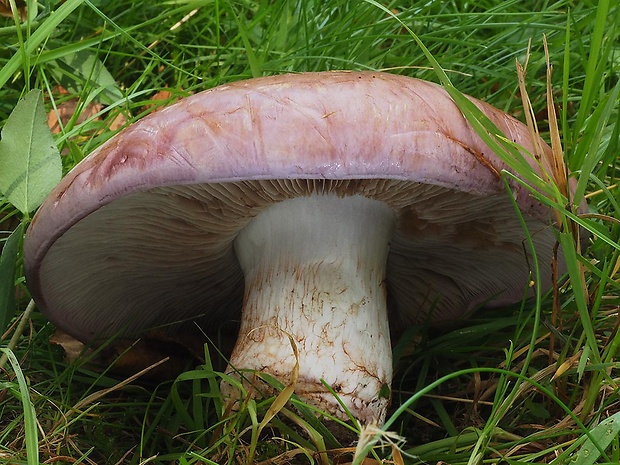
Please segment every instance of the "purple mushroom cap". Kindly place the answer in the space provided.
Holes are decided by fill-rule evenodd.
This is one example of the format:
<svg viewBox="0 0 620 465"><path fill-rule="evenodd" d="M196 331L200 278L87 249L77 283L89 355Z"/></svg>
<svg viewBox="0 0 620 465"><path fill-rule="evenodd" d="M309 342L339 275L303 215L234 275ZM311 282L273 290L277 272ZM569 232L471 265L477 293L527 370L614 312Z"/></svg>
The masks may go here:
<svg viewBox="0 0 620 465"><path fill-rule="evenodd" d="M234 332L261 288L302 262L336 236L327 257L304 268L347 274L347 281L374 282L370 297L350 297L346 309L383 299L379 320L389 318L394 331L418 322L439 323L462 319L481 306L498 306L520 301L527 290L532 270L524 232L499 173L507 167L476 134L443 88L425 81L378 72L324 72L259 78L216 87L187 98L131 125L98 148L67 175L39 209L26 235L24 257L28 287L41 310L59 327L83 342L95 341L116 335L137 336L152 328L165 328L173 333L196 327L210 336L232 326ZM551 266L556 239L550 210L535 200L527 189L515 182L510 186L535 244L544 288L552 286ZM516 119L478 100L471 99L509 139L531 152L533 147L528 129ZM277 258L279 272L266 272L263 268L271 259L257 257L265 250L290 250L289 238L302 237L308 249L293 259ZM381 420L387 402L371 394L362 401L352 400L351 407L363 421ZM325 221L321 206L293 203L297 199L325 197L336 199L362 198L358 212L356 200L328 207ZM384 251L370 259L345 241L363 242L366 229L382 228L367 246ZM326 286L324 305L338 311L332 284L313 278L298 289ZM303 345L305 337L278 314L270 316L269 321ZM338 260L339 253L355 267L368 260L382 270L358 276ZM283 305L279 296L262 305L284 308L308 305L301 295ZM370 339L381 338L384 352L390 348L384 323ZM378 387L391 382L391 367L378 374ZM265 321L241 326L240 340ZM272 232L274 226L290 222L290 232ZM253 221L273 211L273 217L253 228ZM262 362L248 368L279 371ZM252 258L244 262L239 255L247 252ZM369 210L372 221L362 216Z"/></svg>

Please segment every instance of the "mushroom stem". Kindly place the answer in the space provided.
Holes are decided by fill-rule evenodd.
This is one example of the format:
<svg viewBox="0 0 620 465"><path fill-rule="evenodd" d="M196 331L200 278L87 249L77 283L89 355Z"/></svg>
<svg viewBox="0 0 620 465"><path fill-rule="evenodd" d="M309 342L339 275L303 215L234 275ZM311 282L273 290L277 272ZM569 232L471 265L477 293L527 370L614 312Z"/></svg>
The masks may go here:
<svg viewBox="0 0 620 465"><path fill-rule="evenodd" d="M230 366L239 369L257 370L274 376L286 384L290 382L296 361L289 335L298 350L299 375L295 389L296 394L306 401L343 419L347 418L334 397L322 384L322 379L336 392L349 411L362 423L383 422L389 399L389 388L392 376L392 363L385 290L386 265L389 243L395 223L395 214L387 205L379 201L359 196L312 195L285 201L270 207L252 220L236 238L235 250L245 275L245 293L240 335L230 358ZM222 386L225 395L233 395L230 386Z"/></svg>

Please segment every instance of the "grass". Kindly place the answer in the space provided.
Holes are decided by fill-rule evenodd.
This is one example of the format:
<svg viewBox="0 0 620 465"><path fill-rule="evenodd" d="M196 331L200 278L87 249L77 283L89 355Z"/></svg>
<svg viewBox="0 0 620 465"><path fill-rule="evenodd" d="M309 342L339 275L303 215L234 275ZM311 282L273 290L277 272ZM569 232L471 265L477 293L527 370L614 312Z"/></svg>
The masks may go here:
<svg viewBox="0 0 620 465"><path fill-rule="evenodd" d="M65 172L121 127L184 95L227 82L269 74L336 69L382 69L435 81L483 99L525 121L530 114L546 140L551 141L573 173L577 187L574 202L586 197L591 209L585 216L564 208L560 178L555 178L549 199L565 226L560 235L569 269L568 280L553 293L503 311L482 311L461 327L445 330L413 328L396 344L397 371L394 400L387 425L381 430L351 431L338 441L314 416L310 408L291 398L297 409L271 407L273 399L247 402L238 412L223 412L218 390L219 373L210 364L217 354L207 352L202 367L191 366L173 381L137 379L92 367L97 354L66 361L61 347L49 342L54 330L38 312L24 314L28 302L19 253L0 272L6 296L16 314L0 343L10 363L4 363L0 380L0 463L247 463L326 463L330 460L351 461L360 436L358 461L375 444L375 460L385 459L397 463L540 463L567 464L616 463L620 462L618 361L619 251L620 213L618 187L620 60L620 8L617 1L502 1L392 2L356 1L186 1L166 2L71 0L29 2L26 23L7 17L0 22L0 126L29 89L42 89L46 111L68 108L64 103L74 101L55 137ZM9 233L28 224L30 217L0 198L0 239L6 251ZM515 59L528 67L521 89L526 90L532 109L523 106ZM576 223L592 232L586 248L581 250ZM543 33L553 71L549 87ZM548 108L557 109L557 132L548 112Z"/></svg>

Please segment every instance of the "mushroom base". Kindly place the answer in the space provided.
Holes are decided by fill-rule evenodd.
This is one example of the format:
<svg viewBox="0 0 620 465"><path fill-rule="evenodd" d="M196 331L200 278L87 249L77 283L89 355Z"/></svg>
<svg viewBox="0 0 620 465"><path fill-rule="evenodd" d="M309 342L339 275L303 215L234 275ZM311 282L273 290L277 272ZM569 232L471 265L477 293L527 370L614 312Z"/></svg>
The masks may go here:
<svg viewBox="0 0 620 465"><path fill-rule="evenodd" d="M256 370L273 376L286 385L290 383L298 361L299 371L294 392L307 402L342 419L348 418L333 395L321 382L327 383L354 417L363 423L383 422L388 404L392 374L392 362L386 302L385 275L388 248L395 222L394 212L385 203L359 196L313 195L285 201L270 207L251 221L235 240L235 250L245 275L245 293L240 334L231 357L228 371ZM229 385L223 382L223 393L232 400L239 394Z"/></svg>

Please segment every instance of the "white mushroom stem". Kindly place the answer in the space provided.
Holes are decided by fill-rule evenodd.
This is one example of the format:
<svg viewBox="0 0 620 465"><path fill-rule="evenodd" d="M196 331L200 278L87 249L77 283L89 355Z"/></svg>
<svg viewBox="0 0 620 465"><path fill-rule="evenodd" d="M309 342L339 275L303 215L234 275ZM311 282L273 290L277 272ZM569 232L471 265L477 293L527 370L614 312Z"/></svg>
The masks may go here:
<svg viewBox="0 0 620 465"><path fill-rule="evenodd" d="M322 384L322 379L335 391L350 411L361 423L383 422L389 399L389 389L392 377L392 362L385 289L386 265L389 243L395 223L395 214L385 203L359 196L341 198L334 195L314 195L285 201L270 207L251 221L236 239L235 250L245 275L245 295L240 334L230 360L230 367L262 371L276 377L285 384L289 384L296 361L289 335L298 350L299 374L294 392L303 399L342 418L347 418L334 397Z"/></svg>

